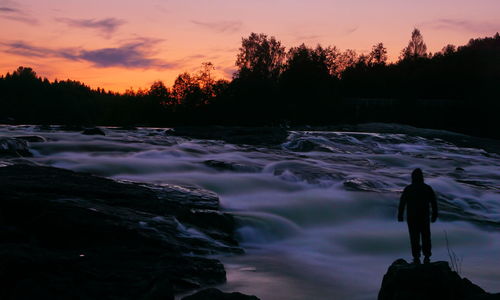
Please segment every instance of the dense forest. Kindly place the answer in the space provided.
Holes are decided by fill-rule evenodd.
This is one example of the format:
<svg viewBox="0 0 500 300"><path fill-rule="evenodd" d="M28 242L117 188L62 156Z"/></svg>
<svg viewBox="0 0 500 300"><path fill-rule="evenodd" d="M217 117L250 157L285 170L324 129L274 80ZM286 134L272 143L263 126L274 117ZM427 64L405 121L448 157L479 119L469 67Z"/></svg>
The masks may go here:
<svg viewBox="0 0 500 300"><path fill-rule="evenodd" d="M386 50L382 42L374 45L370 53L359 55L353 50L340 51L334 46L310 48L304 44L287 49L274 37L253 33L243 40L236 58L237 70L231 81L213 78L214 65L209 62L203 64L198 72L179 74L172 87L168 87L161 81L154 82L149 89L119 93L91 88L80 82L69 80L51 82L45 78L38 77L35 71L28 67L20 67L13 72L0 77L0 123L60 124L75 125L163 126L212 124L223 125L316 125L370 122L394 122L424 127L448 129L476 135L500 138L500 46L500 35L470 40L466 46L447 45L439 53L428 53L422 34L416 28L397 61L389 64Z"/></svg>

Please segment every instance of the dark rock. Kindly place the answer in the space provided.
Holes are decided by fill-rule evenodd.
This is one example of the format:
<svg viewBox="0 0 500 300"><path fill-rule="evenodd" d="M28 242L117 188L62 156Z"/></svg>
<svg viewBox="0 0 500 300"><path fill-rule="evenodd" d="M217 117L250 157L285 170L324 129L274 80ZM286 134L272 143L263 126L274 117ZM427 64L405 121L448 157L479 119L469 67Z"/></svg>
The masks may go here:
<svg viewBox="0 0 500 300"><path fill-rule="evenodd" d="M182 298L182 300L260 300L255 296L251 296L240 293L239 292L225 293L215 288L209 288L198 292L192 295Z"/></svg>
<svg viewBox="0 0 500 300"><path fill-rule="evenodd" d="M35 130L42 131L52 131L53 129L54 128L50 125L46 124L41 124L43 125L39 125L35 127L37 129Z"/></svg>
<svg viewBox="0 0 500 300"><path fill-rule="evenodd" d="M231 171L252 172L259 172L262 168L258 166L245 165L231 162L227 162L215 160L208 160L203 162L206 166L210 167L219 171Z"/></svg>
<svg viewBox="0 0 500 300"><path fill-rule="evenodd" d="M464 169L460 167L456 167L455 170L455 171L460 172L466 171Z"/></svg>
<svg viewBox="0 0 500 300"><path fill-rule="evenodd" d="M377 192L386 191L386 186L381 182L376 182L361 178L348 178L350 179L346 179L343 183L343 185L347 190L356 191L360 191Z"/></svg>
<svg viewBox="0 0 500 300"><path fill-rule="evenodd" d="M228 245L233 246L237 246L238 244L233 235L233 230L236 226L234 218L231 215L211 210L192 210L188 213L178 214L178 218L180 221L191 225L211 238L222 241ZM233 252L243 254L243 250L236 248L230 250Z"/></svg>
<svg viewBox="0 0 500 300"><path fill-rule="evenodd" d="M165 133L170 135L187 137L199 139L222 140L229 143L236 144L259 145L273 146L281 144L287 140L288 133L285 129L277 127L233 127L211 126L206 126L204 127L178 127L166 130Z"/></svg>
<svg viewBox="0 0 500 300"><path fill-rule="evenodd" d="M418 300L422 299L437 300L463 300L486 299L500 299L500 294L488 294L482 289L465 278L461 278L457 273L451 270L447 262L441 261L425 264L408 264L404 259L397 259L389 268L383 279L382 285L378 296L378 300Z"/></svg>
<svg viewBox="0 0 500 300"><path fill-rule="evenodd" d="M218 261L204 256L228 251L238 253L242 251L234 244L230 245L226 242L234 231L234 221L231 216L217 211L219 204L215 194L197 189L140 185L131 183L120 183L112 180L56 168L24 165L0 166L0 280L2 284L0 299L173 299L174 294L199 288L203 286L223 283L225 279L224 266ZM203 220L214 222L203 231ZM190 227L201 233L194 236L189 232ZM210 217L198 218L200 213L207 213Z"/></svg>
<svg viewBox="0 0 500 300"><path fill-rule="evenodd" d="M22 139L6 137L0 137L0 157L31 157L32 153L29 150L28 146L28 142Z"/></svg>
<svg viewBox="0 0 500 300"><path fill-rule="evenodd" d="M208 160L203 162L205 165L213 168L220 171L234 171L235 169L235 168L234 164L221 161L213 160Z"/></svg>
<svg viewBox="0 0 500 300"><path fill-rule="evenodd" d="M86 130L84 129L86 128L81 125L71 125L67 124L59 127L58 129L64 131L68 131L72 132L72 131L76 132Z"/></svg>
<svg viewBox="0 0 500 300"><path fill-rule="evenodd" d="M286 149L297 152L309 152L313 151L326 152L332 152L331 150L327 149L327 148L317 144L312 141L304 139L296 139L286 144Z"/></svg>
<svg viewBox="0 0 500 300"><path fill-rule="evenodd" d="M96 127L94 128L88 128L83 130L82 133L82 134L87 135L101 135L105 136L106 135L104 131L101 129Z"/></svg>
<svg viewBox="0 0 500 300"><path fill-rule="evenodd" d="M146 300L173 300L175 299L174 295L174 291L172 289L172 285L168 279L164 278L160 278L154 282L150 291L143 299Z"/></svg>
<svg viewBox="0 0 500 300"><path fill-rule="evenodd" d="M29 135L27 136L16 136L15 138L19 140L23 140L30 143L46 142L47 141L44 137L40 136L33 135Z"/></svg>
<svg viewBox="0 0 500 300"><path fill-rule="evenodd" d="M181 187L174 185L165 184L160 187L149 185L145 185L156 192L159 203L153 203L149 204L145 202L141 203L141 209L158 213L169 213L174 214L179 221L190 226L212 238L222 241L231 246L236 246L237 243L233 235L236 225L234 218L230 214L219 212L219 201L217 195L211 192L193 187ZM226 249L225 250L237 253L242 253L242 249L238 248Z"/></svg>
<svg viewBox="0 0 500 300"><path fill-rule="evenodd" d="M277 176L282 176L286 180L294 181L299 180L305 181L311 184L318 184L325 180L329 181L342 179L345 177L342 173L335 170L327 169L322 167L304 163L300 161L286 161L286 162L275 164L273 174ZM286 173L293 174L294 177L288 178Z"/></svg>

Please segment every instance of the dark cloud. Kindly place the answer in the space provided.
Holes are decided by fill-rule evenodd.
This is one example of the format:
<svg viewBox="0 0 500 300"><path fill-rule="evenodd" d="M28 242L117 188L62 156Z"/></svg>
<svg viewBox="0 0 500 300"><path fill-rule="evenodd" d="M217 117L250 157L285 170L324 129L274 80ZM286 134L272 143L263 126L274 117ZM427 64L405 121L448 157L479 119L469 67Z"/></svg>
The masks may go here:
<svg viewBox="0 0 500 300"><path fill-rule="evenodd" d="M462 19L438 19L422 23L422 27L429 27L434 29L445 30L449 30L474 33L492 33L496 32L500 30L500 23L493 23L477 21L473 21Z"/></svg>
<svg viewBox="0 0 500 300"><path fill-rule="evenodd" d="M214 47L216 48L211 48L209 52L214 53L224 53L222 54L229 53L236 53L239 49L240 48L230 47L232 48L226 47Z"/></svg>
<svg viewBox="0 0 500 300"><path fill-rule="evenodd" d="M358 30L359 26L353 26L355 27L347 28L348 29L344 30L344 34L347 35L351 34Z"/></svg>
<svg viewBox="0 0 500 300"><path fill-rule="evenodd" d="M207 58L207 56L203 54L195 54L191 55L184 57L180 60L179 59L179 63L188 63L194 60L199 60Z"/></svg>
<svg viewBox="0 0 500 300"><path fill-rule="evenodd" d="M114 18L107 18L98 20L96 19L78 19L60 18L55 19L60 22L64 23L72 27L82 28L87 29L93 29L98 31L106 37L110 38L111 36L118 28L126 23L126 21Z"/></svg>
<svg viewBox="0 0 500 300"><path fill-rule="evenodd" d="M28 13L19 8L19 6L16 2L12 1L0 1L0 18L6 19L31 25L35 25L39 23L37 19L33 17Z"/></svg>
<svg viewBox="0 0 500 300"><path fill-rule="evenodd" d="M192 55L188 55L174 61L173 62L174 65L179 67L180 66L186 67L190 69L187 71L193 72L198 70L201 63L208 60L208 57L204 54L194 54Z"/></svg>
<svg viewBox="0 0 500 300"><path fill-rule="evenodd" d="M300 34L295 36L295 41L299 42L310 41L314 41L319 39L323 36L319 35L309 34Z"/></svg>
<svg viewBox="0 0 500 300"><path fill-rule="evenodd" d="M0 7L0 12L4 12L11 13L19 12L18 10L13 8L7 7Z"/></svg>
<svg viewBox="0 0 500 300"><path fill-rule="evenodd" d="M76 60L77 58L74 53L75 53L74 49L65 49L61 48L56 50L48 48L34 46L22 41L12 42L0 43L3 49L5 47L4 52L22 56L29 57L38 57L36 58L52 56L62 57L67 59Z"/></svg>
<svg viewBox="0 0 500 300"><path fill-rule="evenodd" d="M18 15L4 15L0 14L0 18L1 18L14 21L23 23L31 25L36 25L39 23L37 19L31 17Z"/></svg>
<svg viewBox="0 0 500 300"><path fill-rule="evenodd" d="M49 55L47 49L33 46L21 41L16 41L18 42L5 42L1 43L3 50L3 52L20 55L20 56L33 57L41 57Z"/></svg>
<svg viewBox="0 0 500 300"><path fill-rule="evenodd" d="M159 59L151 58L151 49L159 42L156 40L144 39L137 42L133 42L114 48L106 48L94 50L84 50L79 53L79 58L93 63L97 67L111 67L140 68L144 69L151 68L167 69L175 67L176 63L168 63Z"/></svg>
<svg viewBox="0 0 500 300"><path fill-rule="evenodd" d="M76 48L60 48L56 49L34 46L22 41L0 43L1 48L4 52L27 57L57 57L74 61L86 61L99 68L114 67L118 67L134 69L167 69L177 67L177 63L170 63L163 60L152 57L154 51L153 50L160 41L153 39L143 38L137 40L128 42L117 47L104 48L91 50Z"/></svg>
<svg viewBox="0 0 500 300"><path fill-rule="evenodd" d="M196 25L203 28L214 31L218 33L234 33L240 31L243 25L241 21L227 21L209 22L205 22L193 20L191 22Z"/></svg>

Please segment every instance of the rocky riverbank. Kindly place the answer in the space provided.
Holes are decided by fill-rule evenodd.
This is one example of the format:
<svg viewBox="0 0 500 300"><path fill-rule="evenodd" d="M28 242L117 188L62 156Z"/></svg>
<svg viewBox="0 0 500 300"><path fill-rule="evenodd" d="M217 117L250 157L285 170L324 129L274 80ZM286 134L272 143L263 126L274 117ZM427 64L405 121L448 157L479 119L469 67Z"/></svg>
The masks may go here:
<svg viewBox="0 0 500 300"><path fill-rule="evenodd" d="M56 168L22 164L0 167L0 280L2 284L0 299L173 299L176 293L199 289L204 286L223 283L226 279L223 265L209 255L224 253L243 253L233 238L235 223L231 215L219 211L218 197L213 193L195 188L168 185L156 186L116 181L86 174Z"/></svg>
<svg viewBox="0 0 500 300"><path fill-rule="evenodd" d="M423 299L434 300L500 300L500 294L491 294L486 292L480 287L476 285L466 278L462 278L461 276L452 270L447 262L441 261L425 264L410 264L402 259L397 259L389 268L383 279L382 285L378 296L378 300L419 300Z"/></svg>

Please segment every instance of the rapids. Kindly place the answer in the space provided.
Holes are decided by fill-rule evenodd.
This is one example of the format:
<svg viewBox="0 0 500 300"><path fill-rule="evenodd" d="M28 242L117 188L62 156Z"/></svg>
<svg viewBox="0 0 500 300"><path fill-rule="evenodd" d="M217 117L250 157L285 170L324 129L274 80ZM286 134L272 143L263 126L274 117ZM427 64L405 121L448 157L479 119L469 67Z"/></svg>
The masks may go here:
<svg viewBox="0 0 500 300"><path fill-rule="evenodd" d="M278 147L234 145L214 140L200 140L170 136L164 133L164 129L142 128L135 130L104 129L106 136L88 136L75 132L67 132L55 127L41 129L35 126L0 126L0 135L9 137L35 135L43 137L47 141L30 143L30 151L35 155L28 159L34 163L91 173L116 179L160 184L165 183L195 185L217 193L225 210L234 214L239 221L238 237L246 255L221 257L227 271L228 282L219 288L253 294L265 300L296 299L375 299L385 270L396 258L410 259L410 247L406 225L395 220L400 191L410 182L410 172L417 167L422 168L428 182L439 196L440 218L432 227L433 241L433 260L449 260L448 250L453 251L460 260L461 274L490 292L500 292L500 155L471 145L458 145L446 139L401 134L383 133L291 131L287 141ZM0 158L0 165L11 162ZM447 132L440 132L440 137L447 136Z"/></svg>

